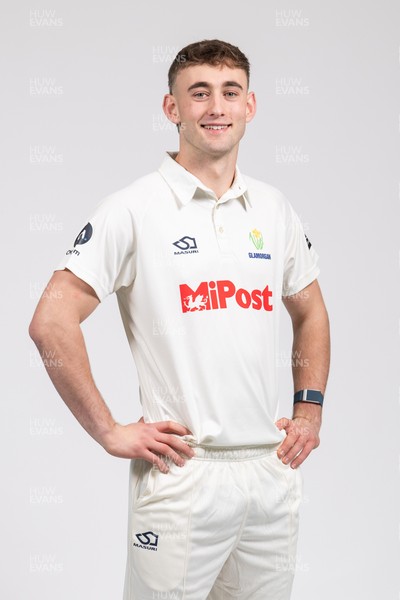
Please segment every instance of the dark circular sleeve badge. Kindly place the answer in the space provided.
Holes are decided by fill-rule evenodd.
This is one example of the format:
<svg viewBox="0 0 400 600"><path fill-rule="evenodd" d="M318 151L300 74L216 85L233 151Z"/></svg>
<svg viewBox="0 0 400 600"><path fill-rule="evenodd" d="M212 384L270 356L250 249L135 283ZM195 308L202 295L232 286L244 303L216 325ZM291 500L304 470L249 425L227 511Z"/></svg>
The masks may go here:
<svg viewBox="0 0 400 600"><path fill-rule="evenodd" d="M77 237L74 243L74 247L77 245L81 245L87 243L90 239L92 237L93 229L92 225L89 222L80 232Z"/></svg>

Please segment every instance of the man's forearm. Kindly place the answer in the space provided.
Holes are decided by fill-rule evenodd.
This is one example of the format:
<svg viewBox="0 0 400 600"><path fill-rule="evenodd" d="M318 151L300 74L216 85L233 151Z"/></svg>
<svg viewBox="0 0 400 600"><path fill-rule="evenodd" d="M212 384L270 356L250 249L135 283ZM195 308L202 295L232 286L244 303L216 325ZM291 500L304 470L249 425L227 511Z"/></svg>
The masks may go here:
<svg viewBox="0 0 400 600"><path fill-rule="evenodd" d="M79 422L92 437L100 443L104 437L111 429L115 422L110 412L94 382L91 372L83 335L79 324L68 325L57 323L50 325L42 325L32 337L39 351L48 374L61 397Z"/></svg>
<svg viewBox="0 0 400 600"><path fill-rule="evenodd" d="M294 334L292 354L292 367L294 390L309 389L320 390L324 395L328 378L330 358L330 341L328 316L325 309L320 309L317 314L309 316L294 326ZM321 420L322 411L320 406L305 402L297 402L293 409L293 417L303 416L314 421Z"/></svg>

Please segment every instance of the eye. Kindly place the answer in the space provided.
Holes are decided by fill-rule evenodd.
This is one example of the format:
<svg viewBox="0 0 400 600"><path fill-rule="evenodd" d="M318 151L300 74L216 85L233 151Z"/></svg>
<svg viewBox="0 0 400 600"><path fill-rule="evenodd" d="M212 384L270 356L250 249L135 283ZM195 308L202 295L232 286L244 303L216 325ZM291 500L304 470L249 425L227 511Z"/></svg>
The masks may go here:
<svg viewBox="0 0 400 600"><path fill-rule="evenodd" d="M193 97L201 99L205 97L206 97L207 93L205 92L197 92L193 94Z"/></svg>
<svg viewBox="0 0 400 600"><path fill-rule="evenodd" d="M230 98L233 98L238 96L238 93L233 91L229 91L224 94Z"/></svg>

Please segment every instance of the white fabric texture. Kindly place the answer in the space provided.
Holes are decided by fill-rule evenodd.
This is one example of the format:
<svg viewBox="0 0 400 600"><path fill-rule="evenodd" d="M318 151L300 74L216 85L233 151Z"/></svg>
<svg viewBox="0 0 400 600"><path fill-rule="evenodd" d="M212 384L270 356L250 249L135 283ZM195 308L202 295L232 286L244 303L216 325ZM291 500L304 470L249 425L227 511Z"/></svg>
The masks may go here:
<svg viewBox="0 0 400 600"><path fill-rule="evenodd" d="M298 527L298 512L302 490L302 476L300 470L283 464L277 456L275 444L268 449L258 446L256 456L251 456L251 449L235 449L235 459L222 449L218 454L209 451L190 460L182 468L172 464L167 475L140 459L131 461L128 538L128 552L123 600L153 600L157 598L172 598L178 600L289 600L295 568Z"/></svg>

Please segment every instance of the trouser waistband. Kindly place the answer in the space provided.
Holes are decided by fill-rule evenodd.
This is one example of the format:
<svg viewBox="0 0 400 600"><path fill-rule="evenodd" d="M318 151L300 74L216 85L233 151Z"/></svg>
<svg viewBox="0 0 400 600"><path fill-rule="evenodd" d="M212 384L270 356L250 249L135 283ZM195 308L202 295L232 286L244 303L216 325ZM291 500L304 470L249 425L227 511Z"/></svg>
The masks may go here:
<svg viewBox="0 0 400 600"><path fill-rule="evenodd" d="M244 460L263 456L276 452L281 442L273 444L252 446L240 446L218 447L197 445L192 442L188 442L188 445L194 449L196 455L191 459L214 460L226 460L230 461L239 460Z"/></svg>

